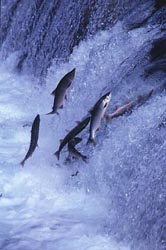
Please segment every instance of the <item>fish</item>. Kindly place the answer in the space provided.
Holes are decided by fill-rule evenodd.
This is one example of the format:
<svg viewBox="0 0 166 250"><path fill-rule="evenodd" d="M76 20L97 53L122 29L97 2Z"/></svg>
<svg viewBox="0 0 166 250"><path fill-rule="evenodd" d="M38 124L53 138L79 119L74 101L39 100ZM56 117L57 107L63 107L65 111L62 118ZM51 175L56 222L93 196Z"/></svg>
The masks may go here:
<svg viewBox="0 0 166 250"><path fill-rule="evenodd" d="M78 137L74 137L68 144L73 145L71 146L76 146L78 144L82 141L82 138Z"/></svg>
<svg viewBox="0 0 166 250"><path fill-rule="evenodd" d="M91 114L90 130L89 131L90 133L89 138L87 142L87 144L91 143L92 142L95 146L96 144L95 139L96 131L98 131L100 127L101 121L104 116L106 110L108 106L111 99L111 92L108 92L100 98L91 110L90 112Z"/></svg>
<svg viewBox="0 0 166 250"><path fill-rule="evenodd" d="M140 106L144 104L152 95L152 93L153 95L156 90L157 93L158 87L155 91L153 89L149 92L146 94L137 96L136 103L135 101L135 106Z"/></svg>
<svg viewBox="0 0 166 250"><path fill-rule="evenodd" d="M116 118L125 114L132 110L134 107L138 107L144 104L152 95L154 91L153 89L151 90L147 93L146 94L137 96L136 100L131 101L117 108L113 113L109 114L107 114L104 116L106 119L108 121L113 120L111 119Z"/></svg>
<svg viewBox="0 0 166 250"><path fill-rule="evenodd" d="M54 101L52 109L52 111L46 114L60 114L56 111L59 109L63 109L64 103L64 99L67 99L67 90L70 86L75 75L75 69L76 71L75 67L73 70L68 73L61 79L56 88L51 94L54 96Z"/></svg>
<svg viewBox="0 0 166 250"><path fill-rule="evenodd" d="M40 115L38 114L35 118L32 125L31 133L31 137L30 144L27 154L26 154L24 159L22 160L20 164L23 166L24 166L26 160L32 155L36 148L38 144L37 145L38 141L39 132L40 120Z"/></svg>
<svg viewBox="0 0 166 250"><path fill-rule="evenodd" d="M87 162L87 156L82 154L72 145L69 145L68 143L68 150L70 154L70 155L72 158L76 158L76 159L80 158L85 162Z"/></svg>
<svg viewBox="0 0 166 250"><path fill-rule="evenodd" d="M84 155L79 152L75 147L75 145L81 142L82 140L82 138L77 137L73 138L68 144L68 146L69 156L71 156L72 158L76 158L76 159L80 158L84 161L86 162L87 158L88 157Z"/></svg>
<svg viewBox="0 0 166 250"><path fill-rule="evenodd" d="M74 69L66 74L59 82L56 88L51 94L51 95L55 96L56 92L57 92L57 88L59 88L63 86L67 87L66 88L70 87L71 84L74 78L76 69L75 67Z"/></svg>
<svg viewBox="0 0 166 250"><path fill-rule="evenodd" d="M62 149L63 149L65 145L69 143L72 139L84 129L85 129L88 124L90 121L91 117L89 115L87 116L86 117L81 120L83 121L78 122L78 124L70 131L69 132L64 138L64 139L61 140L59 148L59 149L54 153L57 157L59 161L60 155L60 153Z"/></svg>
<svg viewBox="0 0 166 250"><path fill-rule="evenodd" d="M107 114L103 117L105 117L107 121L112 120L110 119L116 118L120 116L121 116L127 112L128 112L132 109L134 102L130 101L132 102L129 102L120 107L117 108L114 112L110 114Z"/></svg>

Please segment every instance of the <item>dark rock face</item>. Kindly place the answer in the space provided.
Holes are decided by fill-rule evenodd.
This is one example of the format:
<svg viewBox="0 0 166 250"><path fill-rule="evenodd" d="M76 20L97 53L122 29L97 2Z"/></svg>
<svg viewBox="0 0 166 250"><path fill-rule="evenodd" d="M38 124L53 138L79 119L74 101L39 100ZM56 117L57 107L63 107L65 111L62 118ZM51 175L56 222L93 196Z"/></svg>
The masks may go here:
<svg viewBox="0 0 166 250"><path fill-rule="evenodd" d="M153 42L153 46L151 50L150 51L151 61L154 61L158 59L162 59L166 58L166 38L160 38L162 39L158 39Z"/></svg>
<svg viewBox="0 0 166 250"><path fill-rule="evenodd" d="M166 5L166 0L155 0L155 5L157 9L161 8L161 7Z"/></svg>

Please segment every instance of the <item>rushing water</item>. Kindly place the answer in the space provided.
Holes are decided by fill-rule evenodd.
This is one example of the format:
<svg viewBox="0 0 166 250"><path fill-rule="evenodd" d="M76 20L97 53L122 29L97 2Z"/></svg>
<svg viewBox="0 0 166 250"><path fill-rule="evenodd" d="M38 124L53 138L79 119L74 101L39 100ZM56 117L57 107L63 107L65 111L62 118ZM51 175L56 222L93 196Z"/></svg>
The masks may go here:
<svg viewBox="0 0 166 250"><path fill-rule="evenodd" d="M149 9L145 3L140 9L144 13L140 23L131 21L138 12L137 8L124 19L117 22L110 30L100 31L81 42L74 49L67 62L57 63L56 58L48 70L45 85L36 84L40 81L28 75L21 74L15 70L15 65L18 59L18 53L13 53L0 64L0 193L0 249L5 250L145 250L166 250L166 99L166 91L159 87L166 83L164 70L149 71L149 67L155 65L155 58L165 60L164 44L155 50L151 50L153 41L165 37L165 22L163 17L164 8L150 17L152 10L151 1L148 1ZM68 153L66 147L62 152L59 162L53 154L58 149L59 141L67 134L66 129L70 129L86 114L101 95L108 91L112 91L112 98L107 113L112 112L118 106L122 105L130 100L134 100L140 95L147 93L153 89L159 89L141 106L137 107L130 113L110 121L102 120L102 125L96 136L97 146L86 145L88 137L88 127L81 134L83 140L78 146L79 150L88 157L88 163L84 162L80 159L66 164ZM51 110L53 98L50 94L60 79L76 66L76 75L70 89L63 109L59 111L60 115L44 115ZM33 119L39 113L41 117L39 144L32 157L26 161L24 168L19 164L25 155L29 145L31 126ZM11 38L12 30L2 48L3 52ZM42 62L47 69L48 60ZM146 22L142 22L146 16L150 18ZM33 55L29 59L33 63ZM40 61L43 55L39 53ZM74 176L76 170L80 172ZM19 4L23 1L14 1ZM35 25L43 25L39 22Z"/></svg>
<svg viewBox="0 0 166 250"><path fill-rule="evenodd" d="M123 16L125 12L140 4L145 1L135 0L120 0L116 1L104 0L86 0L82 1L74 0L27 0L2 0L2 20L1 27L2 31L1 36L1 41L5 41L2 47L3 56L9 55L12 51L17 51L18 57L17 63L18 65L18 69L24 69L25 72L31 72L37 76L46 75L46 70L50 65L52 58L58 63L64 62L68 57L72 51L74 46L77 46L81 40L94 34L99 30L109 28L113 26L119 18ZM150 15L154 8L153 1L149 0L144 5L147 10L142 10L141 18L144 19L144 12Z"/></svg>

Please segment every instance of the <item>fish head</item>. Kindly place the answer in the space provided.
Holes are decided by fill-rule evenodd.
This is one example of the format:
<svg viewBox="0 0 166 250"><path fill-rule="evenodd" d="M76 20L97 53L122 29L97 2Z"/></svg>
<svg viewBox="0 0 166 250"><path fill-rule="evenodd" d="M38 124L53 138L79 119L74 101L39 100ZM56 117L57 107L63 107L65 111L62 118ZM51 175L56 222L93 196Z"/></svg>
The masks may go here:
<svg viewBox="0 0 166 250"><path fill-rule="evenodd" d="M103 98L103 107L107 107L111 99L112 94L110 93L112 92L109 92L105 94Z"/></svg>
<svg viewBox="0 0 166 250"><path fill-rule="evenodd" d="M66 87L69 88L75 76L75 72L76 68L75 68L67 74L68 81L67 79L66 83Z"/></svg>
<svg viewBox="0 0 166 250"><path fill-rule="evenodd" d="M39 113L36 117L36 119L40 120L40 116Z"/></svg>
<svg viewBox="0 0 166 250"><path fill-rule="evenodd" d="M40 115L39 114L35 117L34 121L34 125L35 124L40 122Z"/></svg>
<svg viewBox="0 0 166 250"><path fill-rule="evenodd" d="M73 70L69 72L69 77L72 81L75 75L76 68L73 69Z"/></svg>
<svg viewBox="0 0 166 250"><path fill-rule="evenodd" d="M70 72L74 75L75 75L76 68L73 68L74 69Z"/></svg>

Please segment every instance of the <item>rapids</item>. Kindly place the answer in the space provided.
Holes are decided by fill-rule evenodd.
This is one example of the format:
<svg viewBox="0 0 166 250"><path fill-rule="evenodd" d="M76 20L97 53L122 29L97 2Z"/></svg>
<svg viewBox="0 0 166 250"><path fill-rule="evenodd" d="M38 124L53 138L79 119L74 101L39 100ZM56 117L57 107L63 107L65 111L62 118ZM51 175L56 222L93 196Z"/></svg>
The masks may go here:
<svg viewBox="0 0 166 250"><path fill-rule="evenodd" d="M97 30L95 34L89 35L75 46L67 60L58 62L54 57L47 71L44 84L40 84L40 79L29 73L25 65L23 74L15 68L19 57L18 52L11 52L4 58L5 47L9 46L13 30L7 35L1 51L0 78L0 220L0 249L5 250L158 250L166 250L166 101L166 94L165 89L157 92L142 105L135 108L129 113L108 122L103 120L102 125L96 136L97 147L86 145L89 131L87 127L80 135L83 139L77 148L88 157L88 164L79 159L67 164L65 159L68 155L67 148L63 149L59 162L53 154L58 148L59 142L66 134L66 130L71 129L75 126L75 122L82 119L102 94L112 91L112 99L106 113L111 113L119 106L165 84L166 71L160 70L147 74L146 70L156 58L165 58L164 52L156 51L154 41L159 41L165 37L165 23L161 17L165 10L164 7L154 13L152 6L146 9L147 4L143 4L139 11L144 10L144 17L136 27L131 23L133 13L138 14L137 8L110 27L103 30ZM44 115L52 109L53 98L50 94L55 88L59 80L76 66L76 74L63 109L59 111L59 115ZM32 122L38 112L41 117L38 147L22 168L20 164L28 149ZM46 70L49 62L43 61L42 70ZM30 67L34 67L33 54L28 58L32 63ZM36 64L37 76L40 71L40 66ZM42 64L42 56L39 52L40 58L38 63ZM16 16L13 22L19 21ZM79 171L77 176L72 175ZM43 25L40 21L37 25Z"/></svg>

